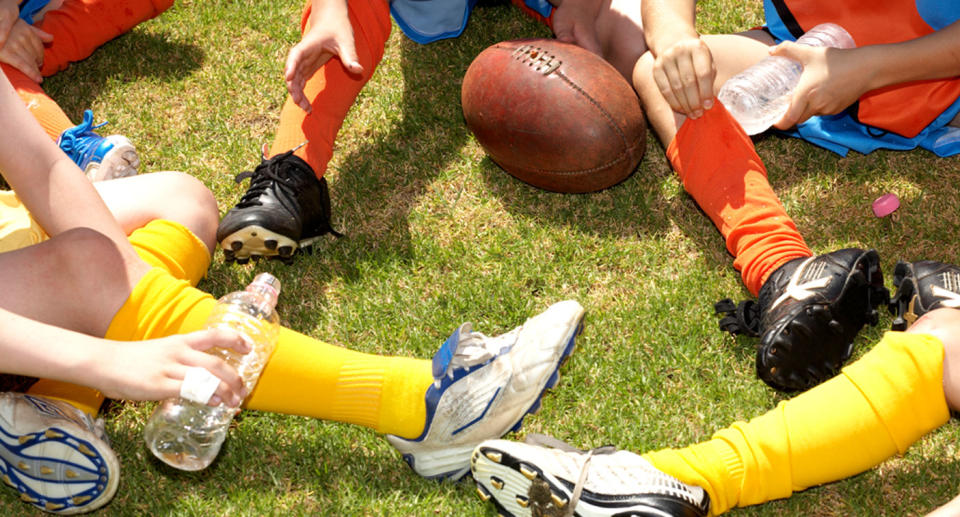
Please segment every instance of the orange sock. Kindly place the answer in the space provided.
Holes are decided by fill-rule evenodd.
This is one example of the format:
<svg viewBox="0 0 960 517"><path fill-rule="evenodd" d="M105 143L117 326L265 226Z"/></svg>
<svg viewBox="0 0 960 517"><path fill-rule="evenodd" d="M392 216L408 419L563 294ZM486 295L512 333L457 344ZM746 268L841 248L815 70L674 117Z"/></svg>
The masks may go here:
<svg viewBox="0 0 960 517"><path fill-rule="evenodd" d="M319 69L305 84L304 92L312 107L312 113L306 113L288 97L281 113L279 126L269 154L273 156L290 150L306 143L293 154L303 159L311 166L318 178L323 176L331 158L334 141L346 115L361 90L373 74L383 55L385 44L391 29L388 3L382 0L361 0L348 2L348 11L353 30L358 61L363 67L363 74L357 75L346 72L339 59L332 59ZM312 24L310 18L311 10L309 1L303 13L302 31L306 32Z"/></svg>
<svg viewBox="0 0 960 517"><path fill-rule="evenodd" d="M71 63L87 58L95 50L108 41L127 32L137 25L159 15L173 4L173 0L124 0L121 5L114 0L67 0L58 8L46 13L42 20L36 24L38 28L54 36L53 42L45 48L41 74L46 77L64 69Z"/></svg>
<svg viewBox="0 0 960 517"><path fill-rule="evenodd" d="M0 67L15 89L31 113L51 138L56 141L64 130L75 126L55 101L44 92L40 85L15 68L4 63Z"/></svg>
<svg viewBox="0 0 960 517"><path fill-rule="evenodd" d="M720 103L716 102L714 107L698 119L687 119L667 149L667 155L687 191L710 218L726 240L728 251L735 256L734 267L739 270L746 286L755 296L772 272L791 259L813 255L769 184L765 167L756 153L751 140Z"/></svg>

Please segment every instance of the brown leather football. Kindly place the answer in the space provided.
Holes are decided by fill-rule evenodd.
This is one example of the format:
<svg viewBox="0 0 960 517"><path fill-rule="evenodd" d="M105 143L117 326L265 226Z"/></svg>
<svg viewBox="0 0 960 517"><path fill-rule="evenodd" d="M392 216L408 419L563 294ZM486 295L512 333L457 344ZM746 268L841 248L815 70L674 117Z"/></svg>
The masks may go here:
<svg viewBox="0 0 960 517"><path fill-rule="evenodd" d="M513 176L532 185L555 192L577 193L597 191L619 183L634 171L645 151L646 125L639 101L630 84L609 64L600 57L575 45L551 39L528 39L500 42L486 49L473 60L464 77L461 95L463 113L468 127L492 160Z"/></svg>

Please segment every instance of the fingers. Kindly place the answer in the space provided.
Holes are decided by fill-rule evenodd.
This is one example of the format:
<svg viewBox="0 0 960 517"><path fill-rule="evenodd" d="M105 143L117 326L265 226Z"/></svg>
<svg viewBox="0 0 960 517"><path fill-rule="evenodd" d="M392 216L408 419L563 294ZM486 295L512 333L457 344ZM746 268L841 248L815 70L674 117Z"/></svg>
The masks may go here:
<svg viewBox="0 0 960 517"><path fill-rule="evenodd" d="M226 329L211 329L186 335L188 345L197 353L184 358L184 363L189 366L202 367L221 380L220 384L208 404L216 405L222 402L232 407L239 406L247 394L242 378L237 371L220 358L205 352L213 348L229 349L241 354L252 352L252 347L242 335L237 332Z"/></svg>
<svg viewBox="0 0 960 517"><path fill-rule="evenodd" d="M704 110L713 107L713 84L716 73L712 57L706 45L698 39L678 43L662 56L658 56L654 65L654 79L664 98L674 111L696 118L702 115Z"/></svg>
<svg viewBox="0 0 960 517"><path fill-rule="evenodd" d="M805 101L806 97L802 95L793 95L788 110L780 120L774 124L774 127L783 130L789 129L794 126L810 117L807 113L807 104Z"/></svg>
<svg viewBox="0 0 960 517"><path fill-rule="evenodd" d="M189 346L195 350L204 351L214 348L230 349L242 354L252 351L252 347L240 333L227 329L222 329L218 328L195 332L187 335L186 336Z"/></svg>
<svg viewBox="0 0 960 517"><path fill-rule="evenodd" d="M217 399L215 402L212 396L207 405L216 405L221 402L233 407L239 406L248 393L239 374L223 360L215 356L204 353L199 353L190 359L190 366L202 367L221 380L214 394Z"/></svg>

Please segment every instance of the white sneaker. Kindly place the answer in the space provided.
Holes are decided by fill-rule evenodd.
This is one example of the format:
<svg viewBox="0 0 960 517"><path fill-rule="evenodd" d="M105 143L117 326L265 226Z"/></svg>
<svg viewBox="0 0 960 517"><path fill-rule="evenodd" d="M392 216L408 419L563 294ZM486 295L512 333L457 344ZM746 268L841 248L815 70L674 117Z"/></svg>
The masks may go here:
<svg viewBox="0 0 960 517"><path fill-rule="evenodd" d="M565 450L502 440L491 440L479 444L471 458L471 467L480 497L483 501L493 500L499 514L508 517L539 515L564 516L594 517L635 515L665 517L706 517L709 507L709 497L703 489L685 484L657 469L645 459L633 453L606 447L591 451Z"/></svg>
<svg viewBox="0 0 960 517"><path fill-rule="evenodd" d="M119 483L120 469L119 462L107 442L101 425L95 424L89 416L65 402L17 393L0 393L0 480L19 491L22 500L48 512L66 515L91 511L101 507L112 499Z"/></svg>
<svg viewBox="0 0 960 517"><path fill-rule="evenodd" d="M481 442L520 428L524 416L539 409L541 395L557 383L559 366L573 352L575 336L580 332L584 309L575 301L569 300L555 304L509 333L493 338L472 331L471 323L465 323L447 340L433 358L434 383L426 392L427 417L424 431L418 438L411 440L391 435L387 438L416 472L427 478L458 479L469 471L471 451Z"/></svg>
<svg viewBox="0 0 960 517"><path fill-rule="evenodd" d="M136 175L140 160L135 148L127 137L116 134L102 137L94 131L105 124L94 125L92 110L85 110L81 124L65 130L58 139L57 144L64 153L71 158L92 182L103 181Z"/></svg>

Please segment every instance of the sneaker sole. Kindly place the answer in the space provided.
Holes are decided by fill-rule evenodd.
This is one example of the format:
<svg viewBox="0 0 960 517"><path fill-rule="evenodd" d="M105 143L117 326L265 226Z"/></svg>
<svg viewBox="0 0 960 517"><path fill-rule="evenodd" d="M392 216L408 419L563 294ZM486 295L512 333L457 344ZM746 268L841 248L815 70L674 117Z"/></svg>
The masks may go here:
<svg viewBox="0 0 960 517"><path fill-rule="evenodd" d="M99 162L92 162L85 168L85 173L89 180L93 182L103 181L127 177L136 175L140 162L138 154L132 143L125 137L121 135L110 135L104 139L114 145Z"/></svg>
<svg viewBox="0 0 960 517"><path fill-rule="evenodd" d="M812 305L785 321L778 323L779 332L773 342L761 336L761 346L757 349L756 368L758 376L774 389L787 392L806 390L835 375L843 364L852 354L854 337L865 324L876 325L878 321L877 307L888 302L889 295L883 287L878 255L875 250L868 250L858 257L848 274L840 294L834 302L828 305Z"/></svg>
<svg viewBox="0 0 960 517"><path fill-rule="evenodd" d="M23 434L9 431L14 427L4 415L0 415L0 480L20 492L20 499L44 511L65 515L92 511L112 500L119 483L119 465L112 450L101 450L95 444L101 441L91 433L80 428L50 427ZM115 471L110 465L117 465Z"/></svg>
<svg viewBox="0 0 960 517"><path fill-rule="evenodd" d="M470 470L469 459L475 447L479 444L478 440L470 443L431 451L423 451L420 455L429 455L433 465L442 465L438 467L428 468L426 474L417 469L415 455L408 453L404 453L403 458L418 474L428 479L456 481L465 476ZM575 325L571 325L569 334L564 337L566 344L557 362L557 366L549 376L534 401L511 427L499 436L521 430L525 416L537 413L540 409L543 396L559 382L559 371L576 349L576 337L582 333L585 313L582 308ZM449 468L462 461L463 465ZM484 439L500 438L498 436L491 436Z"/></svg>
<svg viewBox="0 0 960 517"><path fill-rule="evenodd" d="M621 517L647 515L651 516L672 515L691 515L689 510L685 510L678 505L670 512L664 511L663 502L647 504L648 494L608 495L583 491L577 504L575 514L567 507L574 489L574 482L560 478L547 472L530 462L522 460L507 450L512 442L501 442L503 446L483 445L477 447L471 456L471 465L478 495L482 501L492 501L499 515L510 517L576 515L580 517Z"/></svg>

